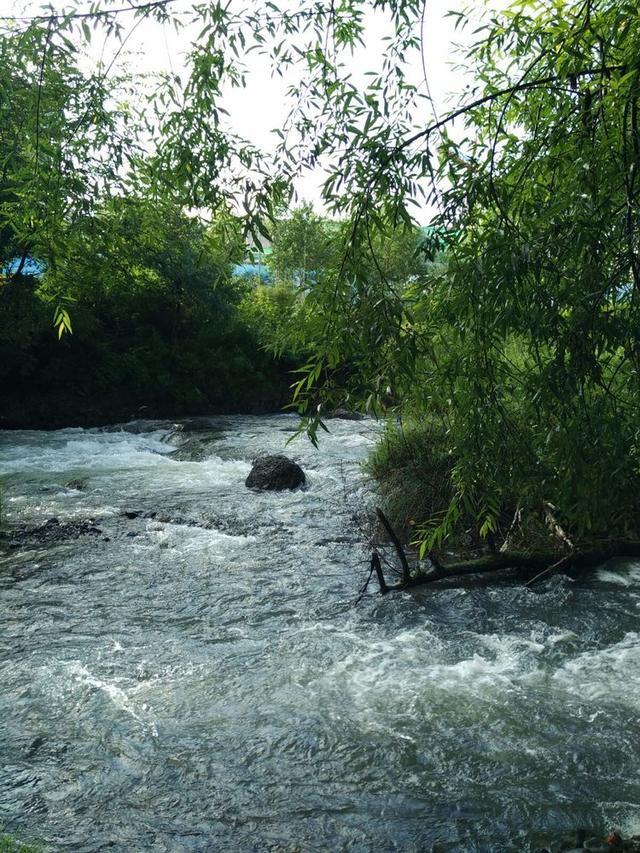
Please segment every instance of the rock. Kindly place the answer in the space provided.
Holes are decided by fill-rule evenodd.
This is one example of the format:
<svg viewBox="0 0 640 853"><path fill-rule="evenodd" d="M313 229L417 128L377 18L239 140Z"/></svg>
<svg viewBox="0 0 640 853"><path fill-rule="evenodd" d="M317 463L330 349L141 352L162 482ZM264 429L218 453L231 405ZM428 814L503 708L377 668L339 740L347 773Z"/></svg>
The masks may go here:
<svg viewBox="0 0 640 853"><path fill-rule="evenodd" d="M167 426L167 421L163 420L153 420L133 419L125 423L117 423L108 425L100 428L100 431L109 433L116 432L125 432L133 434L142 434L159 430L165 430Z"/></svg>
<svg viewBox="0 0 640 853"><path fill-rule="evenodd" d="M352 411L343 408L339 408L325 414L324 417L328 419L337 419L359 421L364 419L364 415L360 413Z"/></svg>
<svg viewBox="0 0 640 853"><path fill-rule="evenodd" d="M356 544L360 541L355 537L343 536L337 536L332 538L325 538L315 541L313 546L317 546L321 547L333 544Z"/></svg>
<svg viewBox="0 0 640 853"><path fill-rule="evenodd" d="M590 837L584 841L583 849L590 851L590 853L608 853L609 849L608 845L603 840L596 837Z"/></svg>
<svg viewBox="0 0 640 853"><path fill-rule="evenodd" d="M143 515L142 510L124 510L120 514L130 520L135 519Z"/></svg>
<svg viewBox="0 0 640 853"><path fill-rule="evenodd" d="M245 482L246 487L264 490L277 490L294 489L306 482L305 474L301 467L296 463L282 455L267 455L255 460L251 471Z"/></svg>
<svg viewBox="0 0 640 853"><path fill-rule="evenodd" d="M212 419L207 417L195 417L184 420L181 424L181 431L185 433L190 432L195 432L210 431L214 430Z"/></svg>
<svg viewBox="0 0 640 853"><path fill-rule="evenodd" d="M46 736L42 735L37 735L30 744L28 748L27 755L29 758L33 757L40 748L46 741Z"/></svg>
<svg viewBox="0 0 640 853"><path fill-rule="evenodd" d="M79 478L77 479L73 479L66 483L66 488L73 490L80 491L85 489L87 483L86 479Z"/></svg>
<svg viewBox="0 0 640 853"><path fill-rule="evenodd" d="M210 458L214 455L213 445L219 441L221 433L209 431L196 434L188 435L184 437L182 433L177 433L171 436L170 443L175 444L174 437L179 441L179 445L176 450L167 455L174 461L186 461L197 462L204 461Z"/></svg>
<svg viewBox="0 0 640 853"><path fill-rule="evenodd" d="M70 539L76 539L82 536L103 534L103 532L96 524L95 519L91 518L62 522L57 517L52 517L40 526L32 526L22 525L9 529L7 539L10 548L15 549L20 548L54 544Z"/></svg>

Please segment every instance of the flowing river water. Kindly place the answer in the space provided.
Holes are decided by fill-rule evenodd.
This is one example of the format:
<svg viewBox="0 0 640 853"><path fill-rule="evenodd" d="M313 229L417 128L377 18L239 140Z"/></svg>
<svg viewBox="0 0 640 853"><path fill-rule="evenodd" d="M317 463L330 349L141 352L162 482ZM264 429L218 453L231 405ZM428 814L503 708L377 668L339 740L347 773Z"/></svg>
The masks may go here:
<svg viewBox="0 0 640 853"><path fill-rule="evenodd" d="M513 586L426 590L420 594L370 595L352 606L366 575L368 550L356 519L370 497L360 466L379 431L374 423L333 420L317 451L302 438L284 449L296 424L292 416L213 418L210 431L173 433L170 423L146 423L123 428L0 433L3 511L9 530L57 518L60 525L93 517L100 532L39 542L37 537L0 548L0 826L62 850L175 851L528 851L577 826L618 827L626 833L640 832L640 564L611 563L580 584L556 577L536 592ZM285 493L256 493L243 486L253 457L283 450L304 465L307 488Z"/></svg>

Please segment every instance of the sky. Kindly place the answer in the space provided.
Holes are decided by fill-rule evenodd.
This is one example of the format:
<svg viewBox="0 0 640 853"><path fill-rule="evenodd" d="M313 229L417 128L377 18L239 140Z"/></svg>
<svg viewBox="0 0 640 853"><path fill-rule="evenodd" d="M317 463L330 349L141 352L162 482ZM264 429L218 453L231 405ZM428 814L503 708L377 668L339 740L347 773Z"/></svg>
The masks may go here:
<svg viewBox="0 0 640 853"><path fill-rule="evenodd" d="M232 129L265 151L273 150L276 140L272 129L281 125L286 115L285 92L292 79L273 76L267 58L253 52L246 60L249 70L246 89L227 89L223 104L230 114L229 121ZM469 6L468 0L425 0L424 33L424 55L430 90L437 114L444 114L452 103L458 104L465 81L464 75L453 67L456 61L455 45L470 37L454 30L454 20L446 12ZM146 20L137 25L127 41L127 50L120 55L118 63L133 66L139 72L181 71L185 54L194 35L194 29L187 28L177 33L172 26ZM384 23L372 13L367 21L366 47L358 48L349 62L349 69L356 77L380 62L384 46L381 38L384 32ZM33 15L41 13L44 7L60 10L70 6L65 0L50 0L46 4L38 0L0 0L0 14ZM320 189L323 174L318 170L299 179L296 185L299 200L309 201L321 211ZM102 41L94 39L87 62L98 62L102 51ZM133 15L123 14L118 18L129 30L137 22ZM171 10L188 10L193 0L176 0ZM107 44L105 57L116 51L117 46L113 41ZM422 78L422 65L417 61L416 83ZM247 8L244 0L237 0L238 8ZM485 3L475 3L473 7L484 8ZM86 10L91 6L91 0L86 1ZM433 117L426 114L425 123ZM492 6L499 0L491 0Z"/></svg>

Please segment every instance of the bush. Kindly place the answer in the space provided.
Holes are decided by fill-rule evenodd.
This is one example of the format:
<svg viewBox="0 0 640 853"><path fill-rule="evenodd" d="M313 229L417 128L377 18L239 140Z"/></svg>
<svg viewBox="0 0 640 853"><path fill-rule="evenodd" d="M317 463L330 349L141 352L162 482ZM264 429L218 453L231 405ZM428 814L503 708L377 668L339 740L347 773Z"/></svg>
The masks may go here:
<svg viewBox="0 0 640 853"><path fill-rule="evenodd" d="M382 438L368 459L366 466L368 472L377 480L383 510L403 539L410 540L416 529L447 509L453 494L451 476L453 461L447 450L443 429L429 419L404 422L388 422Z"/></svg>

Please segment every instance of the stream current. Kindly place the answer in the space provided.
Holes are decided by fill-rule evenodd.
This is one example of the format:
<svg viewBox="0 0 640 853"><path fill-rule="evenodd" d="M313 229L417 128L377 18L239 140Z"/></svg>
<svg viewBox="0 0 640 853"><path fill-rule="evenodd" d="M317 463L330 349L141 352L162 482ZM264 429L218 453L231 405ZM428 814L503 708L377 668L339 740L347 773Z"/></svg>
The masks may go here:
<svg viewBox="0 0 640 853"><path fill-rule="evenodd" d="M373 591L352 606L367 573L368 548L356 520L372 497L359 467L379 432L374 422L332 421L317 450L302 438L285 448L297 420L284 416L211 418L209 430L175 433L170 422L138 423L120 429L0 432L3 514L9 530L57 519L61 525L93 517L100 533L0 548L0 826L60 850L177 851L532 851L561 833L586 825L640 833L640 563L610 563L581 584L557 577L535 591L513 586L443 589L381 597ZM285 493L256 493L243 486L253 458L263 452L286 452L307 472L307 488Z"/></svg>

